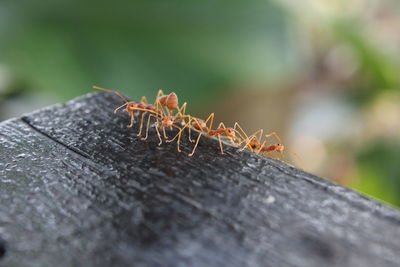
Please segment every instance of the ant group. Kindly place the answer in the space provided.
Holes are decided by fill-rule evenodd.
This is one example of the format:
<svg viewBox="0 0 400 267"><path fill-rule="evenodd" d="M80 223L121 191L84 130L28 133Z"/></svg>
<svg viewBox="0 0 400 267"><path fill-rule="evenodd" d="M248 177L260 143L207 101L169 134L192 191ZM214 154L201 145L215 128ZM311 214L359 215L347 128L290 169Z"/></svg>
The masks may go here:
<svg viewBox="0 0 400 267"><path fill-rule="evenodd" d="M115 109L114 113L122 109L127 113L130 119L129 128L132 128L136 118L141 113L139 132L136 134L143 140L147 140L150 127L155 128L159 141L158 145L162 144L163 140L168 143L177 140L177 150L181 153L180 146L181 137L184 130L188 128L188 133L189 141L195 143L192 150L187 156L193 156L202 136L211 137L216 137L218 140L221 154L224 154L223 145L222 140L229 140L232 145L236 147L240 147L239 151L247 150L270 157L279 158L273 155L273 151L283 156L286 147L283 145L279 136L274 132L263 135L264 131L261 129L250 135L247 135L240 125L236 122L233 127L226 127L224 123L219 123L217 128L213 129L214 113L211 113L205 120L186 114L186 102L179 107L178 96L173 92L169 94L164 94L163 90L159 90L153 104L149 104L147 99L144 95L139 102L131 101L117 91L96 86L92 86L95 89L101 90L115 94L122 99L125 103ZM173 138L167 137L166 129L172 130L174 127L178 132ZM279 143L269 144L267 140L271 137L275 137ZM191 138L192 130L198 134L196 141ZM146 114L147 116L146 128L144 137L142 135ZM156 122L151 124L151 120ZM160 132L161 128L162 134Z"/></svg>

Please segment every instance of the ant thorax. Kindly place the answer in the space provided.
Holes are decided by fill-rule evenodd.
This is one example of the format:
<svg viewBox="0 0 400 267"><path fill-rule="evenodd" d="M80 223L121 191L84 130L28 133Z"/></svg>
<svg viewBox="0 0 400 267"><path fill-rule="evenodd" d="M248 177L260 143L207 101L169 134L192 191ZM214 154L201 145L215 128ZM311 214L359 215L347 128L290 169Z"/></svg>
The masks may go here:
<svg viewBox="0 0 400 267"><path fill-rule="evenodd" d="M162 125L166 127L172 127L173 123L173 119L169 116L165 116L167 117L164 117L162 121Z"/></svg>
<svg viewBox="0 0 400 267"><path fill-rule="evenodd" d="M196 130L200 130L208 128L207 127L206 123L203 121L199 122L201 123L194 121L192 124L192 125Z"/></svg>

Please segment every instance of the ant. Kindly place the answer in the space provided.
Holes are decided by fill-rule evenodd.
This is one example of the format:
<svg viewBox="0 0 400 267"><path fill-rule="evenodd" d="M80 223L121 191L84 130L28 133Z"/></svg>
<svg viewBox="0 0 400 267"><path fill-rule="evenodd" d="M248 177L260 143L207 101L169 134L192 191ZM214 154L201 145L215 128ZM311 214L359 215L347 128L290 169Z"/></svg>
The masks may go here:
<svg viewBox="0 0 400 267"><path fill-rule="evenodd" d="M261 140L263 136L263 129L260 129L253 134L249 136L246 135L246 140L245 138L246 143L245 146L239 151L243 151L246 148L251 150L251 152L255 150L257 154L267 152L269 153L275 151L281 154L283 154L283 152L285 148L281 141L280 137L274 132L265 135L265 139L267 139L272 136L274 136L279 142L279 143L272 145L267 146L267 142L266 140L262 143L261 144Z"/></svg>
<svg viewBox="0 0 400 267"><path fill-rule="evenodd" d="M283 145L280 137L274 132L265 135L265 142L264 140L261 144L261 140L263 136L263 129L260 129L253 134L249 136L245 135L246 139L245 138L246 143L244 147L239 150L242 151L246 148L252 151L256 151L256 154L260 154L266 153L270 157L279 159L279 157L276 157L272 156L272 152L276 152L284 156L284 152L285 150L292 154L299 161L301 166L304 166L303 162L299 156L294 152L290 150ZM267 145L267 139L272 136L276 138L278 141L278 143L270 145Z"/></svg>
<svg viewBox="0 0 400 267"><path fill-rule="evenodd" d="M117 91L96 86L93 86L94 89L96 89L112 93L120 97L125 103L114 110L114 113L125 107L124 112L127 112L130 117L130 124L126 127L131 128L132 128L133 124L135 121L135 116L137 116L137 112L142 110L144 114L148 113L146 112L157 113L156 108L154 105L149 105L145 96L143 96L140 103L136 103L135 101L128 101L127 98ZM142 126L143 119L143 115L142 118L141 124Z"/></svg>
<svg viewBox="0 0 400 267"><path fill-rule="evenodd" d="M185 102L180 109L177 95L173 92L167 95L164 95L164 92L160 89L157 94L155 103L154 104L155 111L163 118L166 120L170 119L171 120L173 119L172 116L174 110L178 110L177 115L182 116L186 113L186 109L187 103ZM138 132L137 136L141 136L142 128L142 123L147 112L143 112L140 127L139 134ZM147 104L147 99L144 97L142 97L143 102ZM167 139L169 138L166 135L164 129L164 138ZM164 112L166 108L168 115ZM183 120L182 124L186 124Z"/></svg>
<svg viewBox="0 0 400 267"><path fill-rule="evenodd" d="M185 115L186 107L187 103L185 102L180 109L179 107L170 110L178 109L176 115L166 114L163 109L159 110L160 112L156 114L150 114L148 117L145 137L141 139L145 141L148 137L148 131L150 126L150 122L151 118L155 118L157 121L152 125L155 127L159 141L158 145L162 145L162 140L161 135L158 128L162 127L164 137L167 143L168 141L172 142L178 136L177 146L178 152L181 152L180 147L180 143L182 128L178 126L177 127L176 123L187 124L183 121L186 119L190 119L190 115ZM177 135L171 140L167 140L169 138L166 134L165 128L173 129L171 128L177 128L179 131Z"/></svg>
<svg viewBox="0 0 400 267"><path fill-rule="evenodd" d="M177 110L179 106L178 98L176 94L176 93L173 92L168 95L164 95L163 91L160 89L157 95L156 100L162 107L166 107L168 112L168 115L171 115L170 111Z"/></svg>
<svg viewBox="0 0 400 267"><path fill-rule="evenodd" d="M216 129L212 129L214 118L214 113L211 113L206 120L194 117L186 114L186 102L179 108L178 96L173 92L167 95L160 89L157 94L154 104L149 104L145 95L141 98L140 102L130 101L127 98L117 91L96 86L92 88L115 94L122 99L125 103L114 110L115 113L124 108L123 112L127 112L130 118L130 124L126 127L132 128L136 118L141 110L142 112L139 131L137 136L141 136L143 128L143 123L146 114L148 114L146 132L145 137L140 139L147 140L150 126L150 122L153 117L156 121L151 126L155 127L159 141L158 145L162 145L162 137L158 128L162 127L165 142L172 142L177 138L178 152L181 152L180 147L181 134L187 126L189 129L189 141L195 143L191 153L187 156L193 156L199 143L201 136L216 137L218 138L221 154L224 154L222 140L222 138L229 139L234 146L241 146L244 142L244 146L239 151L247 149L258 154L262 154L267 153L268 156L273 157L271 153L276 152L284 156L284 151L288 151L301 161L297 154L289 150L283 145L279 136L274 132L263 135L263 128L248 136L240 125L236 122L233 128L227 127L221 122ZM178 129L178 133L170 140L166 133L166 128L172 129L174 128ZM279 141L276 144L268 145L267 141L269 137L274 137ZM198 136L195 141L191 139L191 130L198 132Z"/></svg>
<svg viewBox="0 0 400 267"><path fill-rule="evenodd" d="M181 128L175 125L174 123L179 122L190 116L185 115L187 103L184 103L180 109L178 106L178 98L175 93L171 93L168 95L164 95L163 91L159 89L156 99L155 104L148 104L147 98L144 95L141 99L140 103L136 103L135 101L128 101L127 98L117 91L109 89L96 86L92 86L95 89L101 90L112 93L120 97L125 103L114 110L114 113L125 107L124 111L127 112L130 117L130 124L126 127L132 128L135 121L135 117L138 115L137 111L142 111L142 115L139 129L138 136L141 136L143 125L144 117L148 112L152 113L149 116L147 125L146 134L145 138L141 138L143 140L147 139L150 120L152 116L161 122L156 122L156 130L160 141L159 146L162 142L161 137L158 130L158 126L161 126L163 129L164 138L168 139L165 131L165 127L173 128L171 127L176 127L180 130ZM171 115L174 110L178 110L177 114L174 116ZM168 115L165 114L164 108L167 108ZM180 151L179 144L178 145L178 151ZM180 119L178 121L177 119L179 115Z"/></svg>
<svg viewBox="0 0 400 267"><path fill-rule="evenodd" d="M188 124L185 125L178 134L180 135L182 131L183 131L185 127L189 127L189 141L191 134L191 128L199 132L198 136L193 149L191 153L188 154L188 156L193 156L200 140L201 136L204 135L210 137L218 137L221 154L224 154L221 136L225 135L226 138L230 139L233 144L235 139L237 139L236 132L242 138L243 138L241 134L235 129L237 124L236 122L234 128L226 127L222 121L214 131L212 128L214 117L214 113L211 113L208 118L204 120L191 116L190 117ZM209 126L206 125L209 121Z"/></svg>

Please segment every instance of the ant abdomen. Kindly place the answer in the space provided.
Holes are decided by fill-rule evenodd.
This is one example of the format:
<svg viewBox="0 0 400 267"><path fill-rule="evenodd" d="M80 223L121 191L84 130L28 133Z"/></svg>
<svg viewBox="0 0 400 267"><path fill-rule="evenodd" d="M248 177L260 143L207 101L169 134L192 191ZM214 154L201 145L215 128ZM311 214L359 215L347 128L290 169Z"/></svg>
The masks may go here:
<svg viewBox="0 0 400 267"><path fill-rule="evenodd" d="M178 98L176 94L175 93L171 93L167 96L166 101L166 107L170 110L174 110L178 109L178 104L179 106L178 99Z"/></svg>

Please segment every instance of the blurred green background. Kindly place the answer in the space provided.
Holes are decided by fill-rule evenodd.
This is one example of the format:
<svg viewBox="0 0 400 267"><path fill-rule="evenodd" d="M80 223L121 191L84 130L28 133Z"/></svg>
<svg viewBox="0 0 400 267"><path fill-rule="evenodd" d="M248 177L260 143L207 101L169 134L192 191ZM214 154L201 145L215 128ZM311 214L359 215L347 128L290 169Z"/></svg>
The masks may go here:
<svg viewBox="0 0 400 267"><path fill-rule="evenodd" d="M298 153L306 170L400 207L400 2L395 0L329 1L307 0L303 1L255 0L250 1L226 0L182 1L177 0L107 1L24 1L2 0L0 4L0 119L3 120L54 103L67 100L92 91L93 84L118 90L136 99L145 94L150 98L161 88L168 92L173 90L180 96L180 100L188 102L191 115L203 116L215 111L218 119L232 125L236 120L250 133L260 128L279 133L287 147Z"/></svg>

